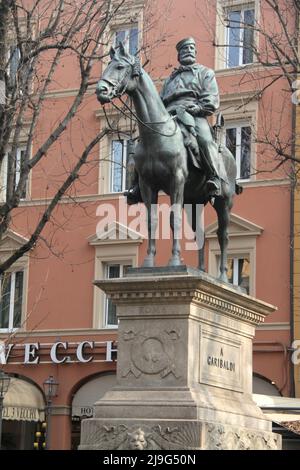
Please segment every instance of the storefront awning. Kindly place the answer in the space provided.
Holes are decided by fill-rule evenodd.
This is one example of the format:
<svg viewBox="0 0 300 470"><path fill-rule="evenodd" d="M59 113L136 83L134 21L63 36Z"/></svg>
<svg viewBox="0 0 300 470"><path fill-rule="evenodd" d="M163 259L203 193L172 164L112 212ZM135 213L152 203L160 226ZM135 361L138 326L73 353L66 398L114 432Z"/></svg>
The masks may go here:
<svg viewBox="0 0 300 470"><path fill-rule="evenodd" d="M29 421L44 421L45 417L44 408L45 408L45 404L42 392L34 385L24 380L15 378L11 378L9 388L4 398L2 418L6 420Z"/></svg>
<svg viewBox="0 0 300 470"><path fill-rule="evenodd" d="M271 396L259 394L253 394L253 398L256 403L262 410L267 418L285 428L289 431L298 435L300 435L300 398L293 398L277 396Z"/></svg>

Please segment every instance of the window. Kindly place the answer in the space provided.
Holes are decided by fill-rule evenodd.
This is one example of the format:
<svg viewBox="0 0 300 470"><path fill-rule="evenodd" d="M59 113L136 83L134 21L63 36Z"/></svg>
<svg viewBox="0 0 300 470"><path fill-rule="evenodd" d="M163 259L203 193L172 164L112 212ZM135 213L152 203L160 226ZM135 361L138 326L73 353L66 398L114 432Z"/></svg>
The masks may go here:
<svg viewBox="0 0 300 470"><path fill-rule="evenodd" d="M16 158L16 162L15 181L15 189L16 189L18 185L20 180L21 172L22 165L24 161L26 149L24 148L18 148L17 151ZM26 187L25 187L21 195L21 198L25 198L26 196L26 191L27 193Z"/></svg>
<svg viewBox="0 0 300 470"><path fill-rule="evenodd" d="M8 170L8 153L5 157L2 163L1 173L1 177L0 198L3 203L6 198L6 193L8 186L8 175L9 177ZM15 164L15 174L14 189L16 189L20 180L21 172L22 165L24 161L26 149L23 147L19 147L21 148L17 148L16 157L14 164ZM21 195L21 198L26 198L27 194L27 183Z"/></svg>
<svg viewBox="0 0 300 470"><path fill-rule="evenodd" d="M113 140L111 144L111 163L110 188L110 192L121 192L128 188L129 184L129 176L127 172L127 140L123 139L124 140Z"/></svg>
<svg viewBox="0 0 300 470"><path fill-rule="evenodd" d="M107 224L104 228L88 238L89 245L93 246L95 250L95 268L94 279L101 279L119 277L124 276L128 267L134 267L138 266L139 252L139 246L144 242L144 236L119 222L115 221ZM117 326L114 309L102 290L95 286L94 289L93 315L93 327L99 329L103 329L110 326L115 327Z"/></svg>
<svg viewBox="0 0 300 470"><path fill-rule="evenodd" d="M10 48L8 60L9 60L9 66L8 71L9 81L11 86L14 86L16 81L18 69L20 64L21 56L20 50L19 48L15 46L11 46Z"/></svg>
<svg viewBox="0 0 300 470"><path fill-rule="evenodd" d="M225 131L226 133L226 145L231 152L235 158L237 167L237 179L242 180L246 180L250 178L251 174L251 126L228 126Z"/></svg>
<svg viewBox="0 0 300 470"><path fill-rule="evenodd" d="M106 297L105 302L105 325L108 327L117 327L118 324L116 312L116 307L109 298ZM119 278L125 276L127 269L132 265L114 264L108 264L106 267L106 278L110 279L115 278Z"/></svg>
<svg viewBox="0 0 300 470"><path fill-rule="evenodd" d="M127 28L121 29L115 32L115 46L118 46L119 42L123 42L126 51L133 55L137 54L138 48L138 28L136 27L130 27L132 28Z"/></svg>
<svg viewBox="0 0 300 470"><path fill-rule="evenodd" d="M235 285L239 285L247 291L251 296L255 296L256 274L256 239L263 233L263 228L247 220L240 217L231 212L231 218L228 231L229 235L228 253L227 274L230 282ZM208 271L212 276L218 277L220 273L219 271L220 265L220 247L218 241L218 222L214 221L213 223L206 227L205 234L209 244Z"/></svg>
<svg viewBox="0 0 300 470"><path fill-rule="evenodd" d="M8 272L3 275L1 283L1 290L0 313L0 329L8 330L10 331L17 328L21 326L22 311L23 299L23 293L24 275L23 271L19 271L10 273Z"/></svg>
<svg viewBox="0 0 300 470"><path fill-rule="evenodd" d="M254 23L255 11L252 7L243 9L229 10L227 13L227 38L226 43L227 47L226 64L227 68L248 64L253 62L254 28L253 30Z"/></svg>
<svg viewBox="0 0 300 470"><path fill-rule="evenodd" d="M232 258L228 257L227 267L228 271L227 272L229 282L236 286L239 286L245 289L246 293L249 294L250 280L250 261L249 257L234 257Z"/></svg>

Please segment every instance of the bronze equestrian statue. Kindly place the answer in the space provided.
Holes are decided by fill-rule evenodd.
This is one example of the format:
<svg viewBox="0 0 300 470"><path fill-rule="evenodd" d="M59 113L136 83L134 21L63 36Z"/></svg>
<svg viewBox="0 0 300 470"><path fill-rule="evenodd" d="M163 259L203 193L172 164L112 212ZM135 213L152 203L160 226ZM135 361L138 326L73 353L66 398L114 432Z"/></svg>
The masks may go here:
<svg viewBox="0 0 300 470"><path fill-rule="evenodd" d="M198 225L196 205L212 202L218 217L218 238L221 252L220 265L220 280L227 282L227 254L229 218L235 192L240 192L236 183L236 162L230 151L216 142L214 132L208 124L207 117L213 114L219 107L219 94L214 72L206 67L195 63L196 54L195 41L191 38L185 38L177 44L178 56L180 67L174 71L164 84L160 97L149 75L141 68L138 58L130 55L121 43L116 51L111 47L111 60L97 85L96 92L99 102L104 104L125 93L131 96L134 104L139 128L139 140L136 146L134 156L136 179L134 186L126 194L129 205L143 200L148 210L148 251L143 266L153 267L156 252L155 245L155 235L157 224L157 215L151 208L153 204L157 204L158 192L162 190L169 195L172 208L170 222L173 234L172 255L168 265L176 266L181 264L181 254L180 242L183 204L192 204L192 230L197 234ZM200 269L204 270L203 246L200 251Z"/></svg>

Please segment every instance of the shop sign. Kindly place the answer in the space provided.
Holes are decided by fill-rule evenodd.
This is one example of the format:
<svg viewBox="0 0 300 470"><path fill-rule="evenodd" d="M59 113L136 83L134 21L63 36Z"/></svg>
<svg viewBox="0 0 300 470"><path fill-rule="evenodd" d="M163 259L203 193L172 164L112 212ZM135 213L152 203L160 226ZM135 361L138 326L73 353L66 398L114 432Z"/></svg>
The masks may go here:
<svg viewBox="0 0 300 470"><path fill-rule="evenodd" d="M8 420L29 421L39 421L40 419L40 412L38 409L34 408L18 406L4 406L3 409L2 414L2 418Z"/></svg>
<svg viewBox="0 0 300 470"><path fill-rule="evenodd" d="M43 363L63 364L68 363L111 362L115 361L116 353L117 351L115 342L111 341L104 342L84 341L78 343L59 341L52 344L35 342L37 343L11 344L5 345L5 342L0 342L0 364L3 365L10 363L18 363L31 365ZM20 348L23 352L21 362L16 362L14 353L17 348L19 357ZM105 358L103 359L94 358L96 354L103 353L104 348ZM49 351L50 346L49 356L47 358L44 353L46 347ZM44 348L43 354L41 353Z"/></svg>

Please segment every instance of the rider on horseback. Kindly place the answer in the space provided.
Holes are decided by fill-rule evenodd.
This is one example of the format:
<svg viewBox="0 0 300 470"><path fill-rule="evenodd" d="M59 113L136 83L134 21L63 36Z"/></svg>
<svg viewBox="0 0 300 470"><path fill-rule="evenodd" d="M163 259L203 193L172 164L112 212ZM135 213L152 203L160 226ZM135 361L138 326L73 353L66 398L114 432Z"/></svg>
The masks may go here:
<svg viewBox="0 0 300 470"><path fill-rule="evenodd" d="M170 114L175 116L183 134L185 144L188 151L190 161L195 167L203 169L207 177L207 189L209 196L214 197L220 195L221 184L220 179L227 181L226 173L222 159L219 155L218 148L214 140L211 128L206 117L213 115L219 106L219 91L213 70L196 63L196 49L194 39L190 37L182 40L176 45L180 67L174 70L169 78L165 81L161 93L162 100ZM128 204L133 204L142 201L137 180L131 189L125 192Z"/></svg>

